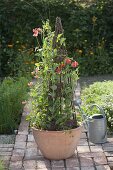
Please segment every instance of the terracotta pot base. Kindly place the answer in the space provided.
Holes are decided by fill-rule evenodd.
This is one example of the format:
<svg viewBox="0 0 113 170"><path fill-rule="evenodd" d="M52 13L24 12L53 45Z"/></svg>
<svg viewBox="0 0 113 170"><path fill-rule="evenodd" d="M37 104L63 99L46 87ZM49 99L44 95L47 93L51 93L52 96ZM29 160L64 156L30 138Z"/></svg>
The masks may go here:
<svg viewBox="0 0 113 170"><path fill-rule="evenodd" d="M40 150L45 158L50 159L56 160L65 159L71 157L74 153L78 143L79 142L82 131L82 126L79 127L75 129L63 131L47 131L41 130L34 128L33 129L33 134L36 142Z"/></svg>

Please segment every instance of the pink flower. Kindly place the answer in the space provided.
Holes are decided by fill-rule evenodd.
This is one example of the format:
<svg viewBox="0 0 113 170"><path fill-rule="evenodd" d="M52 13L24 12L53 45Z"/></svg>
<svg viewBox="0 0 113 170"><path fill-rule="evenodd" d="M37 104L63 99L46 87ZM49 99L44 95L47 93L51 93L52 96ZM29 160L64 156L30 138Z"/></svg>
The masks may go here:
<svg viewBox="0 0 113 170"><path fill-rule="evenodd" d="M39 70L38 66L35 70L36 74L37 74Z"/></svg>
<svg viewBox="0 0 113 170"><path fill-rule="evenodd" d="M65 61L66 64L71 64L71 59L70 58L66 58Z"/></svg>
<svg viewBox="0 0 113 170"><path fill-rule="evenodd" d="M31 72L32 75L36 75L35 74L34 70L33 72Z"/></svg>
<svg viewBox="0 0 113 170"><path fill-rule="evenodd" d="M38 77L38 76L37 74L36 76L33 77L37 79Z"/></svg>
<svg viewBox="0 0 113 170"><path fill-rule="evenodd" d="M21 102L23 103L22 104L24 105L28 102L26 100Z"/></svg>
<svg viewBox="0 0 113 170"><path fill-rule="evenodd" d="M33 84L33 82L29 82L28 85L30 88Z"/></svg>
<svg viewBox="0 0 113 170"><path fill-rule="evenodd" d="M78 66L78 62L74 61L74 63L73 61L71 65L74 69L75 68Z"/></svg>
<svg viewBox="0 0 113 170"><path fill-rule="evenodd" d="M37 28L33 29L33 36L36 37L37 37L40 32L42 31L41 28Z"/></svg>

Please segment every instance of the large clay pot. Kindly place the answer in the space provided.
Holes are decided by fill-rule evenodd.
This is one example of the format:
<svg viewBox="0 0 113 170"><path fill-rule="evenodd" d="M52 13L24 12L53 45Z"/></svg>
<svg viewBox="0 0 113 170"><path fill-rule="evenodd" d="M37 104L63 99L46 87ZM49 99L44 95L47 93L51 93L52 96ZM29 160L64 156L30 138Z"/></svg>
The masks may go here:
<svg viewBox="0 0 113 170"><path fill-rule="evenodd" d="M38 146L44 157L48 159L52 159L56 160L65 159L71 157L74 153L78 143L79 142L82 131L82 126L79 127L75 129L68 130L62 131L47 131L41 130L34 128L33 129L33 134L36 142Z"/></svg>

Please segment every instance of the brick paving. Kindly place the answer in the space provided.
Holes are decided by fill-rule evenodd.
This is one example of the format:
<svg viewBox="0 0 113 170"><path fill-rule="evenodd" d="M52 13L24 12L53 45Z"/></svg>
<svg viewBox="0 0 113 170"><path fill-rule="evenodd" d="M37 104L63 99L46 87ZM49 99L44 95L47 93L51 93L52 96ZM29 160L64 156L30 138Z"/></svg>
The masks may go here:
<svg viewBox="0 0 113 170"><path fill-rule="evenodd" d="M4 160L5 168L8 170L108 170L113 169L113 138L108 138L107 143L103 144L96 145L88 141L87 132L83 132L81 138L80 142L75 151L75 155L72 156L72 157L65 160L61 160L57 161L53 160L49 160L45 159L37 147L33 137L32 132L29 128L29 124L25 119L26 115L24 111L23 113L20 126L17 134L15 140L15 144L0 144L0 159Z"/></svg>
<svg viewBox="0 0 113 170"><path fill-rule="evenodd" d="M81 138L74 155L72 157L65 160L58 160L60 161L52 160L48 160L44 158L36 144L33 137L32 132L29 128L29 124L26 120L26 111L28 114L28 110L27 106L26 106L22 115L21 122L15 139L15 143L13 144L0 144L0 159L2 159L4 163L5 167L6 170L113 170L113 138L108 138L107 143L103 144L96 145L96 144L90 142L88 138L87 133L86 131L83 132Z"/></svg>

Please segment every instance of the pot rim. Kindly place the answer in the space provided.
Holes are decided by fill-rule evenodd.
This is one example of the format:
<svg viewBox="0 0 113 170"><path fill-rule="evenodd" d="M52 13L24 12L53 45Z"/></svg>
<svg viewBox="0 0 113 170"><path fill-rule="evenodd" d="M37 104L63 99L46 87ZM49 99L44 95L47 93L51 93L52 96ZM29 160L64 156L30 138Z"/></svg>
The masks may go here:
<svg viewBox="0 0 113 170"><path fill-rule="evenodd" d="M82 129L83 127L83 125L79 125L77 128L66 130L56 131L58 130L50 131L52 130L48 131L50 130L45 130L34 128L36 127L31 127L33 130L43 132L54 133L55 132L60 133L64 132L75 131L79 129Z"/></svg>

